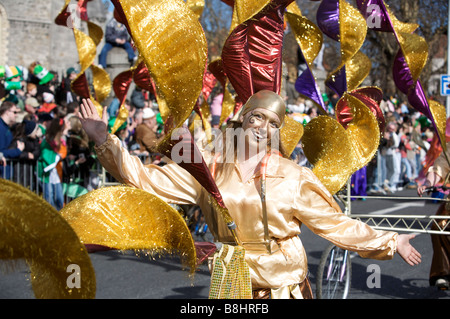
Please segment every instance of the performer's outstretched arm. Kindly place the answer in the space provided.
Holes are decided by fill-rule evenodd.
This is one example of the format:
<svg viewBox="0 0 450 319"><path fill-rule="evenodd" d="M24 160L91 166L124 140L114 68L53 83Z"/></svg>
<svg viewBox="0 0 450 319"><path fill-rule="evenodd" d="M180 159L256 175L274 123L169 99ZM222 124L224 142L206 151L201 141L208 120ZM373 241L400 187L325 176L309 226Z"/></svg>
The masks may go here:
<svg viewBox="0 0 450 319"><path fill-rule="evenodd" d="M144 165L140 159L136 156L131 155L126 149L122 147L118 138L114 135L108 133L107 128L107 120L106 107L103 112L101 119L93 102L88 99L82 101L79 114L83 127L90 139L95 142L97 155L101 164L118 182L141 189L145 190L158 196L162 199L169 203L178 204L196 204L201 193L201 186L188 172L173 162L170 162L163 167L155 165Z"/></svg>

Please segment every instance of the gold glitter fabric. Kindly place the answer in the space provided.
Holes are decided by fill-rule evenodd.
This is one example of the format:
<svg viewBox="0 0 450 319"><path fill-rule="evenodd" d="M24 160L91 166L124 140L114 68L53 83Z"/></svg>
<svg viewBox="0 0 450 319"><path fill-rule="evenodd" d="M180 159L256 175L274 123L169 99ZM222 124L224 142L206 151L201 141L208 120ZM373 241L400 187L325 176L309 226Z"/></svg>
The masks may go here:
<svg viewBox="0 0 450 319"><path fill-rule="evenodd" d="M320 116L314 119L306 125L302 141L304 146L305 155L314 167L313 171L329 191L333 194L340 190L354 172L368 164L375 154L379 145L379 139L380 133L378 120L373 113L365 104L355 97L345 92L343 96L338 102L337 108L341 108L343 104L348 107L352 120L348 125L346 129L336 120L327 116Z"/></svg>
<svg viewBox="0 0 450 319"><path fill-rule="evenodd" d="M230 28L230 32L237 26L252 18L254 16L269 4L272 0L234 0L234 5L232 21Z"/></svg>
<svg viewBox="0 0 450 319"><path fill-rule="evenodd" d="M45 299L94 298L96 291L95 273L87 251L75 232L67 222L56 210L43 199L27 189L15 183L0 179L0 230L0 262L13 262L19 260L25 260L30 267L32 287L36 298Z"/></svg>
<svg viewBox="0 0 450 319"><path fill-rule="evenodd" d="M292 118L286 115L283 127L280 130L280 138L284 147L286 152L286 156L290 156L299 142L302 137L304 132L304 128L302 124L296 121Z"/></svg>
<svg viewBox="0 0 450 319"><path fill-rule="evenodd" d="M343 126L334 119L328 116L322 115L310 121L305 127L305 131L302 140L305 155L314 167L313 172L332 195L343 187L352 173L357 164L351 142L350 138Z"/></svg>
<svg viewBox="0 0 450 319"><path fill-rule="evenodd" d="M181 127L191 114L202 90L204 73L207 65L207 45L204 32L196 14L188 6L183 0L159 0L155 1L145 0L125 0L113 2L116 8L120 8L126 18L127 25L134 42L148 69L150 76L154 82L156 90L156 96L163 121L172 123L171 127L167 126L166 137L158 144L157 149L162 153L171 148L171 136L173 131Z"/></svg>
<svg viewBox="0 0 450 319"><path fill-rule="evenodd" d="M365 65L359 61L363 60L365 62L369 61L364 54L359 51L365 39L367 32L367 25L363 16L354 8L344 0L339 0L339 17L340 33L341 55L341 62L337 70L339 70L343 67L346 66L347 90L350 91L357 88L368 74L367 67L361 67ZM331 74L335 74L339 71L335 71ZM370 70L370 63L369 65L369 72Z"/></svg>
<svg viewBox="0 0 450 319"><path fill-rule="evenodd" d="M184 264L190 267L192 274L196 266L196 254L193 239L187 226L180 213L158 197L143 190L126 186L116 186L114 187L107 187L92 191L72 201L59 212L67 220L84 244L92 244L105 246L120 250L145 250L151 253L160 254L179 254Z"/></svg>
<svg viewBox="0 0 450 319"><path fill-rule="evenodd" d="M190 115L201 92L206 64L207 50L206 39L202 28L198 20L198 16L181 0L166 0L148 1L127 0L119 2L126 17L133 40L140 54L143 58L157 89L158 104L161 103L168 108L162 111L170 114L161 114L164 120L170 115L173 117L175 125L181 125Z"/></svg>
<svg viewBox="0 0 450 319"><path fill-rule="evenodd" d="M111 82L110 77L108 72L102 68L93 64L90 66L93 74L93 84L95 95L95 100L100 104L108 97L111 92Z"/></svg>
<svg viewBox="0 0 450 319"><path fill-rule="evenodd" d="M441 141L446 141L446 124L447 118L446 111L445 107L436 101L434 100L428 100L428 101L430 108L431 113L435 121L436 129L439 135ZM447 144L442 142L442 146L445 151L447 148Z"/></svg>
<svg viewBox="0 0 450 319"><path fill-rule="evenodd" d="M209 295L209 299L252 299L252 289L249 268L245 260L245 249L241 246L223 245L218 253L215 254L213 262L213 267Z"/></svg>
<svg viewBox="0 0 450 319"><path fill-rule="evenodd" d="M101 104L109 95L111 91L111 81L108 73L104 70L94 65L94 61L97 54L97 46L100 42L103 36L103 30L95 24L87 20L89 35L76 28L72 20L71 14L68 9L71 0L66 0L62 9L55 19L55 24L66 27L70 27L73 31L79 57L81 69L76 78L71 83L72 90L82 98L90 98L96 107L98 112L101 116L103 108ZM89 67L91 68L93 76L93 91L95 92L91 92L85 73Z"/></svg>
<svg viewBox="0 0 450 319"><path fill-rule="evenodd" d="M203 0L186 0L186 3L187 5L198 17L200 19L205 5L205 1Z"/></svg>
<svg viewBox="0 0 450 319"><path fill-rule="evenodd" d="M287 12L284 14L291 27L297 41L309 67L312 68L313 62L318 55L322 47L323 40L323 36L319 28L313 23L305 17L302 14L295 1L287 7Z"/></svg>
<svg viewBox="0 0 450 319"><path fill-rule="evenodd" d="M375 154L379 145L379 138L380 134L378 122L375 116L369 108L357 98L349 94L345 93L339 102L347 104L350 108L353 118L347 127L346 132L349 137L356 163L354 169L358 170L368 164Z"/></svg>

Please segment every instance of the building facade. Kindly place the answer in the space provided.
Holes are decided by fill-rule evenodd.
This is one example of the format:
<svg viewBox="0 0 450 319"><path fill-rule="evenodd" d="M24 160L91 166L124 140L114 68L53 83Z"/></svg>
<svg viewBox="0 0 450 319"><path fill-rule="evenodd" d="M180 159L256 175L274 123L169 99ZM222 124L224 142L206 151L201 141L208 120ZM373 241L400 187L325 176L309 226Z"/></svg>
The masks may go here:
<svg viewBox="0 0 450 319"><path fill-rule="evenodd" d="M78 54L72 29L68 27L58 26L53 22L65 4L65 0L0 0L0 65L19 66L27 67L35 61L39 61L44 67L61 75L70 67L79 67L78 60ZM103 28L111 14L102 0L88 1L88 15L90 20ZM79 27L82 31L87 32L86 23L79 21ZM72 9L76 7L77 1L73 0L70 5ZM104 43L100 43L97 50L101 50Z"/></svg>

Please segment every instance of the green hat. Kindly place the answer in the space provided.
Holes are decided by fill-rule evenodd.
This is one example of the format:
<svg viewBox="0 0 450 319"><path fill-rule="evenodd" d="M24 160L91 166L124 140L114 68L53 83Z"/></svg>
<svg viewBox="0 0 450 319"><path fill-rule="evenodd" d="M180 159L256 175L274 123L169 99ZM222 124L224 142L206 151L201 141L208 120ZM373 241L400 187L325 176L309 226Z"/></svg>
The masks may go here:
<svg viewBox="0 0 450 319"><path fill-rule="evenodd" d="M54 75L51 73L45 68L39 64L37 64L33 70L33 74L40 80L39 85L41 85L45 84L49 82L53 79Z"/></svg>
<svg viewBox="0 0 450 319"><path fill-rule="evenodd" d="M164 125L164 122L160 113L157 113L156 117L157 121L157 123L162 125L163 123Z"/></svg>
<svg viewBox="0 0 450 319"><path fill-rule="evenodd" d="M76 73L76 72L75 68L71 67L69 68L68 68L66 72L66 76L69 77L72 73Z"/></svg>
<svg viewBox="0 0 450 319"><path fill-rule="evenodd" d="M17 90L22 89L22 82L18 81L5 81L4 85L6 90Z"/></svg>
<svg viewBox="0 0 450 319"><path fill-rule="evenodd" d="M23 75L22 71L19 67L15 66L10 66L12 67L6 66L5 69L6 80L8 80L8 81L16 77L20 77L22 81L22 75Z"/></svg>
<svg viewBox="0 0 450 319"><path fill-rule="evenodd" d="M111 117L108 122L108 130L111 134L111 130L114 126L116 119L116 117ZM127 127L127 123L126 121L115 131L117 132L126 128Z"/></svg>

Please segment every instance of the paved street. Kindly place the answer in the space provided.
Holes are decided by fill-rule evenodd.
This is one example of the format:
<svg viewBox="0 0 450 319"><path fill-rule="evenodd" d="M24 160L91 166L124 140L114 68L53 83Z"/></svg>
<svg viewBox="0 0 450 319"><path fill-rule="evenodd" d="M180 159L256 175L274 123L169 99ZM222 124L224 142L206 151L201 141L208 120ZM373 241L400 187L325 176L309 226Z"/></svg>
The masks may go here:
<svg viewBox="0 0 450 319"><path fill-rule="evenodd" d="M189 278L188 272L182 269L177 257L152 259L144 256L137 256L132 252L107 251L90 254L96 273L98 299L204 299L208 297L209 281L209 272L204 264L200 267L193 278ZM426 234L420 234L412 242L422 255L423 261L421 265L412 267L403 262L400 257L396 256L390 261L379 261L362 259L358 256L352 256L352 282L351 289L348 299L450 299L450 291L439 291L433 287L429 287L428 278L432 255L430 236ZM375 211L383 212L396 206L394 214L434 214L439 204L428 202L404 201L367 199L366 201L358 200L352 202L352 213L367 213ZM0 299L30 299L34 298L28 279L28 269L24 266L17 266L14 272L0 273ZM301 238L307 251L310 271L310 278L315 293L315 276L322 252L329 243L311 232L303 226ZM379 265L381 272L381 288L368 288L366 282L369 274L366 267L371 264ZM415 196L415 190L407 190L394 195L397 196Z"/></svg>

